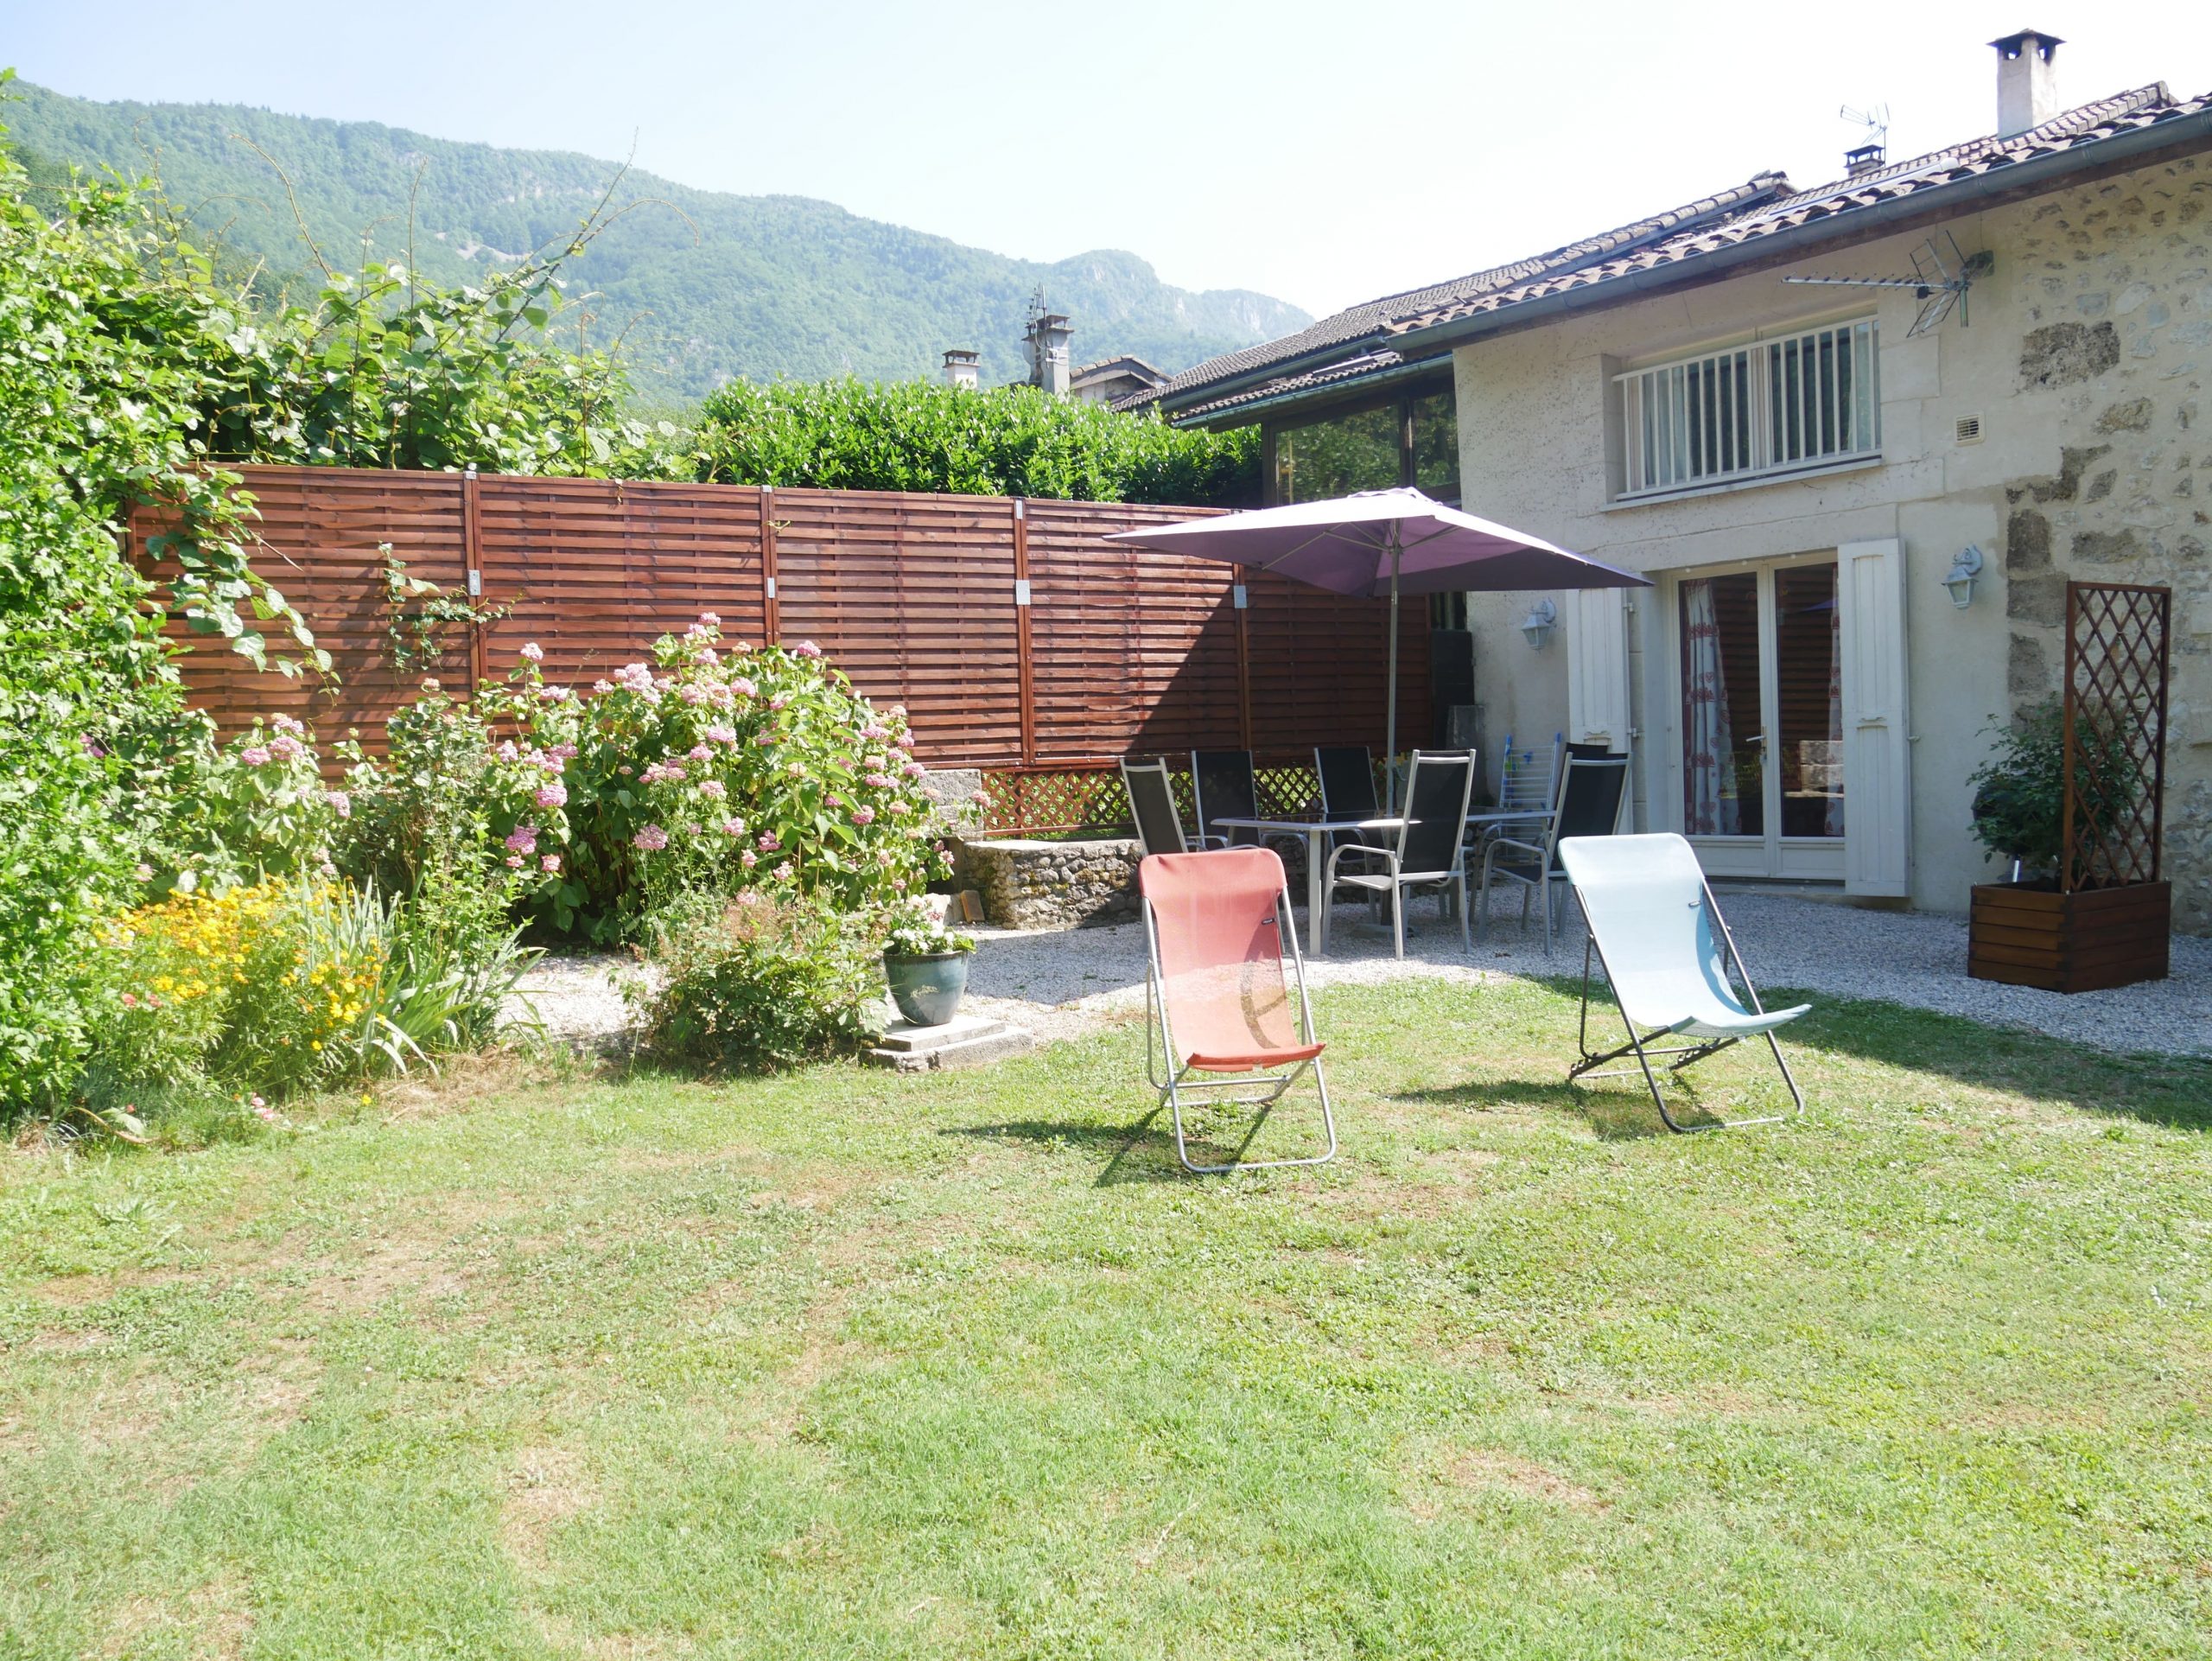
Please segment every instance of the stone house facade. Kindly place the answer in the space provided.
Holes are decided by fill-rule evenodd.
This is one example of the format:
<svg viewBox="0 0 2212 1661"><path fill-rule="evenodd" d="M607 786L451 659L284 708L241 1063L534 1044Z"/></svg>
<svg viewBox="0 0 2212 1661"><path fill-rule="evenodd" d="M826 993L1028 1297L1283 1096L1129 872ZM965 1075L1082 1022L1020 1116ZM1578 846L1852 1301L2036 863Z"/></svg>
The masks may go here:
<svg viewBox="0 0 2212 1661"><path fill-rule="evenodd" d="M1445 285L1360 321L1334 371L1309 354L1171 385L1163 400L1172 419L1308 423L1351 407L1359 378L1450 375L1460 496L1469 509L1653 578L1649 590L1467 595L1484 746L1596 741L1631 754L1636 825L1684 831L1714 875L1830 885L1867 898L1957 912L1995 868L1970 835L1971 773L1989 752L1992 731L2056 694L2066 579L2169 585L2175 594L2164 843L2178 927L2212 932L2212 448L2203 388L2212 375L2212 99L2175 99L2162 85L2062 111L2051 80L2057 41L2030 32L1999 41L1999 132L1903 164L1859 156L1845 181L1801 193L1776 174L1560 251ZM1533 651L1524 627L1548 601L1561 626ZM1970 284L1944 308L1943 283Z"/></svg>

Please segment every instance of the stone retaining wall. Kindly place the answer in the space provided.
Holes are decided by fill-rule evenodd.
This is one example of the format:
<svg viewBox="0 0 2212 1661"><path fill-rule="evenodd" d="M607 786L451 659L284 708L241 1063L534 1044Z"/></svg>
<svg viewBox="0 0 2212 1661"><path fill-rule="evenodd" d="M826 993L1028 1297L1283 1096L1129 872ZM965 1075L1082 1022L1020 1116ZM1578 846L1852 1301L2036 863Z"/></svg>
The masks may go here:
<svg viewBox="0 0 2212 1661"><path fill-rule="evenodd" d="M1007 838L956 842L957 881L982 893L988 921L1003 926L1022 928L1067 927L1130 920L1137 915L1135 871L1141 856L1141 845L1135 838L1064 841Z"/></svg>

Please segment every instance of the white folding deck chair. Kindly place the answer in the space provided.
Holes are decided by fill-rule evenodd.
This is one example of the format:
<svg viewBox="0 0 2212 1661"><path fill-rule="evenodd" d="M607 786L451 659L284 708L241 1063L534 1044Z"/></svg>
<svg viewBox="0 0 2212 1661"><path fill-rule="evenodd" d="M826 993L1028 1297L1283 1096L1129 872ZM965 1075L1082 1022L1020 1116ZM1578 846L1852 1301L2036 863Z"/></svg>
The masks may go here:
<svg viewBox="0 0 2212 1661"><path fill-rule="evenodd" d="M1653 1056L1675 1056L1669 1071L1676 1072L1745 1038L1764 1036L1799 1112L1804 1100L1775 1038L1775 1030L1808 1012L1810 1005L1765 1011L1689 843L1677 834L1565 837L1557 850L1587 924L1579 1059L1567 1078L1625 1076L1630 1070L1592 1071L1633 1052L1663 1121L1671 1130L1725 1128L1720 1122L1687 1127L1670 1114L1650 1066ZM1587 1030L1592 951L1605 973L1628 1033L1629 1043L1600 1053L1592 1051ZM1652 1041L1675 1036L1695 1041L1681 1047L1652 1047ZM1720 955L1723 945L1743 989L1738 996ZM1738 1125L1776 1122L1786 1115L1728 1122Z"/></svg>
<svg viewBox="0 0 2212 1661"><path fill-rule="evenodd" d="M1215 851L1149 856L1140 863L1139 884L1148 945L1148 994L1147 1072L1172 1113L1178 1156L1185 1168L1199 1174L1324 1163L1335 1156L1337 1139L1304 977L1282 862L1270 848L1234 848ZM1271 1107L1310 1069L1319 1092L1327 1148L1319 1155L1200 1165L1190 1158L1181 1109L1185 1092L1222 1091L1210 1099ZM1287 957L1297 979L1295 1009L1283 970Z"/></svg>

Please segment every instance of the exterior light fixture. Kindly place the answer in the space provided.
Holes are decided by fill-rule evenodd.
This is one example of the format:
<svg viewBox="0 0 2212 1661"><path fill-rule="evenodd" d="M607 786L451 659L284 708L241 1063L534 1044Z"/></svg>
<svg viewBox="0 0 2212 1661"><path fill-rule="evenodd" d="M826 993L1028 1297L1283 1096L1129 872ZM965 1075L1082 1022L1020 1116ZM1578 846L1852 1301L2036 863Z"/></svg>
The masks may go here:
<svg viewBox="0 0 2212 1661"><path fill-rule="evenodd" d="M1948 572L1942 580L1955 608L1963 610L1971 604L1974 582L1983 566L1983 555L1978 546L1969 544L1959 553Z"/></svg>
<svg viewBox="0 0 2212 1661"><path fill-rule="evenodd" d="M1531 647L1541 651L1547 645L1557 620L1557 609L1554 602L1548 598L1536 602L1522 623L1521 629Z"/></svg>

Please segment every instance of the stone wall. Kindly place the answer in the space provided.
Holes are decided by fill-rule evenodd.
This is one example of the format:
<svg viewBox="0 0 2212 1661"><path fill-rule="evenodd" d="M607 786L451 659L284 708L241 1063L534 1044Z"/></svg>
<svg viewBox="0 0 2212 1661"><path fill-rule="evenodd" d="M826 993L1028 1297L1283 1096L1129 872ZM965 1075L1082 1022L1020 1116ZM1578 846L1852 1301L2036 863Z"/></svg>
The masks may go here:
<svg viewBox="0 0 2212 1661"><path fill-rule="evenodd" d="M1069 927L1130 920L1137 915L1135 873L1142 846L1134 838L1083 841L1057 841L1007 838L956 842L957 881L981 892L989 921L1004 926L1020 928Z"/></svg>
<svg viewBox="0 0 2212 1661"><path fill-rule="evenodd" d="M2054 470L2016 476L2005 486L2004 563L2008 627L2007 691L2016 716L2061 690L2065 581L2168 584L2174 589L2165 858L2174 881L2177 926L2212 932L2212 436L2202 389L2212 369L2212 169L2183 163L2048 199L2025 210L2012 253L2033 289L2018 343L2018 383L2023 396L2056 397L2063 435Z"/></svg>

